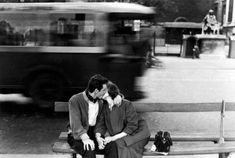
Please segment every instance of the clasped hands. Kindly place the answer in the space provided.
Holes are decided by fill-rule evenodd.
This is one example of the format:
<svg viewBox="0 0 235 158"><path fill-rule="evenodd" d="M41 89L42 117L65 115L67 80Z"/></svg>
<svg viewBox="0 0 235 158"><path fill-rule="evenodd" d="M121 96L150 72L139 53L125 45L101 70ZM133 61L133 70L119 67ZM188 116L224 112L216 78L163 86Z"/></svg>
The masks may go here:
<svg viewBox="0 0 235 158"><path fill-rule="evenodd" d="M109 142L115 141L114 137L109 136L105 138L99 137L97 137L98 147L100 150L104 149L106 144L111 143Z"/></svg>
<svg viewBox="0 0 235 158"><path fill-rule="evenodd" d="M109 142L114 141L114 138L110 136L109 136L105 138L99 137L97 137L98 147L100 150L104 149L106 144L111 143ZM95 146L94 141L88 138L88 139L83 140L84 148L84 150L94 150L95 148Z"/></svg>
<svg viewBox="0 0 235 158"><path fill-rule="evenodd" d="M101 137L100 133L96 133L96 137L98 144L99 149L104 149L105 145L113 141L115 141L123 137L127 136L127 133L126 132L122 132L113 136L108 136L104 138Z"/></svg>

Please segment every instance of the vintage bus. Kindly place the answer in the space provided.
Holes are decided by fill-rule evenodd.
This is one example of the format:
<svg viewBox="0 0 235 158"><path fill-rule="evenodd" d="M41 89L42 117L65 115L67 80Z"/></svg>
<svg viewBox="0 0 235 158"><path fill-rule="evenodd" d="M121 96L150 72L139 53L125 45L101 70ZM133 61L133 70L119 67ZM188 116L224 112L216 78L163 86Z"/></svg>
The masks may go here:
<svg viewBox="0 0 235 158"><path fill-rule="evenodd" d="M155 14L152 9L138 4L111 2L71 2L67 3L0 3L0 93L24 92L25 95L30 96L37 102L41 103L49 101L66 101L73 94L81 91L85 89L90 76L98 73L104 75L119 86L123 94L128 98L132 100L138 99L135 81L136 77L143 74L146 54L151 48L151 34L141 31L142 25L151 25Z"/></svg>

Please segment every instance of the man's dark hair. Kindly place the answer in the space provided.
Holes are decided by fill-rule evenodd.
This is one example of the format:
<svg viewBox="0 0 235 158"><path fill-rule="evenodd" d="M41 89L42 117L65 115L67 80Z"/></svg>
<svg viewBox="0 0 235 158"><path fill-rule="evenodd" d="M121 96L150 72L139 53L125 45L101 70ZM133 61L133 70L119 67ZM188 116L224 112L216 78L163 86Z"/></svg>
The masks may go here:
<svg viewBox="0 0 235 158"><path fill-rule="evenodd" d="M103 84L107 84L108 83L108 79L103 76L99 74L95 74L97 75L92 76L89 81L87 86L87 90L92 93L92 91L93 93L95 89L98 89L99 91L103 88Z"/></svg>

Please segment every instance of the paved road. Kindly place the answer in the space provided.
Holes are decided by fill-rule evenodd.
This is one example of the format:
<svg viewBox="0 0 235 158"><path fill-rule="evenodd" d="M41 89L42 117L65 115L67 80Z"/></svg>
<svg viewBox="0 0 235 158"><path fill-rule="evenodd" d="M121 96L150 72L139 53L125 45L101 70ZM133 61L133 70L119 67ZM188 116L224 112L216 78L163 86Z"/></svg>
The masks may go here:
<svg viewBox="0 0 235 158"><path fill-rule="evenodd" d="M188 58L168 57L157 57L157 66L152 68L147 71L145 75L138 80L140 86L146 93L146 98L140 101L147 102L215 102L219 102L223 99L227 101L235 101L235 59L208 60L192 59Z"/></svg>
<svg viewBox="0 0 235 158"><path fill-rule="evenodd" d="M138 79L139 87L144 90L146 97L138 102L165 102L169 103L182 102L186 103L189 102L221 102L222 100L234 102L235 100L235 59L206 60L174 57L157 57L157 63L155 67L149 69L144 76ZM189 133L194 132L212 132L219 131L220 114L217 112L209 112L205 113L152 113L145 117L151 121L150 127L157 127L160 129L168 130L172 132L176 131ZM235 112L227 112L225 119L225 131L234 132L235 130ZM152 131L156 132L157 128L151 128Z"/></svg>

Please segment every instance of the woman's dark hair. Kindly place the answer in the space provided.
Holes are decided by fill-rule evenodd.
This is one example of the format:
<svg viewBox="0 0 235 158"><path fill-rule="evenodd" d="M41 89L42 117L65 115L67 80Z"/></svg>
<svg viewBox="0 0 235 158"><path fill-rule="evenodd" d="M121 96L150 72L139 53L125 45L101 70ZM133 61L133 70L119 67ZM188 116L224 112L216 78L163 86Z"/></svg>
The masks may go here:
<svg viewBox="0 0 235 158"><path fill-rule="evenodd" d="M103 76L99 74L95 74L97 75L92 76L89 81L87 86L87 90L92 93L92 91L93 93L95 89L98 89L99 91L103 88L103 84L107 84L108 83L108 79Z"/></svg>
<svg viewBox="0 0 235 158"><path fill-rule="evenodd" d="M111 82L109 82L107 86L108 90L108 92L111 98L113 99L118 95L120 94L120 91L117 85Z"/></svg>

